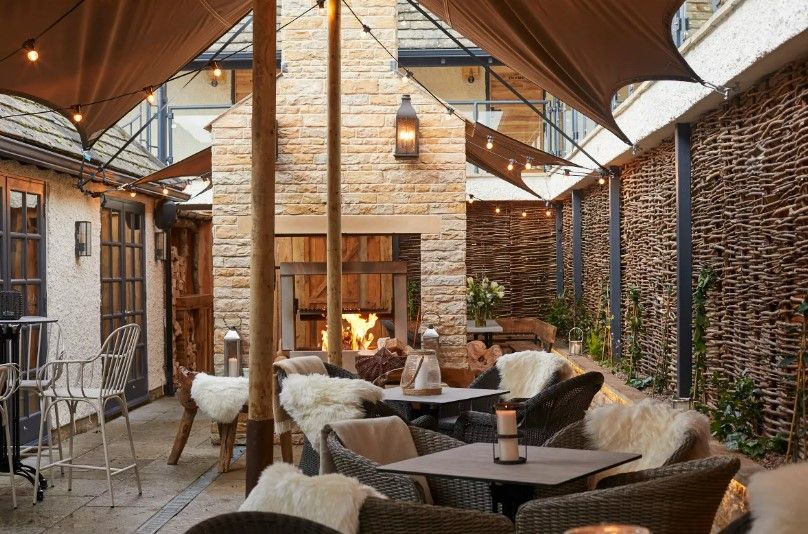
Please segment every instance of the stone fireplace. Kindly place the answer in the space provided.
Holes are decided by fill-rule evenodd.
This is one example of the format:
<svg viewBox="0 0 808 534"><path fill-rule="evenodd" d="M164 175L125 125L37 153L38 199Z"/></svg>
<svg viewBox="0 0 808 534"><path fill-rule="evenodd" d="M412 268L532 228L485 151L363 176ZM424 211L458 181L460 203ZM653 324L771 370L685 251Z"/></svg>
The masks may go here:
<svg viewBox="0 0 808 534"><path fill-rule="evenodd" d="M420 235L421 329L433 323L441 335L443 365L465 366L465 238L466 232L464 123L450 116L413 82L403 82L393 69L388 55L364 32L348 10L343 10L342 153L343 231L347 234ZM314 10L282 31L284 73L278 79L277 93L279 144L276 183L276 231L279 236L320 236L325 234L326 170L326 21ZM249 96L212 122L214 319L215 323L215 366L222 370L222 339L227 325L241 320L240 332L247 351L249 334L250 192L251 166L250 143L251 100ZM394 157L395 116L403 94L410 94L419 119L420 157L401 161ZM390 50L396 50L396 0L354 0L351 6ZM311 0L284 0L279 24L284 24L310 6Z"/></svg>

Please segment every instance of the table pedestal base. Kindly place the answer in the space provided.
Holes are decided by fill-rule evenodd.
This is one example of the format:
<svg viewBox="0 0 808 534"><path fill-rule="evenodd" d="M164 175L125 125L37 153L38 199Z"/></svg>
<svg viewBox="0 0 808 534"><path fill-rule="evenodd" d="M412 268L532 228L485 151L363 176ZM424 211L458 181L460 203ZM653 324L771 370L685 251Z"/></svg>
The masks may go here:
<svg viewBox="0 0 808 534"><path fill-rule="evenodd" d="M520 506L534 498L534 487L528 485L514 484L490 483L492 502L492 511L499 514L501 506L501 513L513 521Z"/></svg>

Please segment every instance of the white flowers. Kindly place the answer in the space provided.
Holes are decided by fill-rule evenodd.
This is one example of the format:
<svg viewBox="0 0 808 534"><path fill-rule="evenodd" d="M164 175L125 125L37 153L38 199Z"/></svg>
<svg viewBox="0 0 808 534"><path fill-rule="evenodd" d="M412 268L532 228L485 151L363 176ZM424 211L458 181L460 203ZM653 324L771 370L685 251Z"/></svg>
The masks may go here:
<svg viewBox="0 0 808 534"><path fill-rule="evenodd" d="M466 299L471 312L475 319L485 319L490 318L492 310L502 301L505 295L504 287L496 281L490 281L487 277L477 280L473 277L467 277L466 281L467 289L467 295Z"/></svg>

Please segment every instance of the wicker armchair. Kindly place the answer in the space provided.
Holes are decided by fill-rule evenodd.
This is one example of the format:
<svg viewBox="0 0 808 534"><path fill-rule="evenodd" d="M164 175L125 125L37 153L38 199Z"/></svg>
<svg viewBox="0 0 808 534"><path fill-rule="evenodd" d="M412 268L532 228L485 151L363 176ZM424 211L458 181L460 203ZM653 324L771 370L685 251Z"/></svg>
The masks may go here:
<svg viewBox="0 0 808 534"><path fill-rule="evenodd" d="M724 457L713 457L637 472L617 475L603 479L596 490L567 496L534 500L522 506L516 516L516 533L560 534L571 528L605 522L642 525L655 534L706 534L710 532L715 514L730 481L740 465L738 458Z"/></svg>
<svg viewBox="0 0 808 534"><path fill-rule="evenodd" d="M738 517L721 530L719 534L747 534L752 529L752 517L750 512L746 512Z"/></svg>
<svg viewBox="0 0 808 534"><path fill-rule="evenodd" d="M550 447L581 449L593 450L595 447L590 441L585 432L585 424L583 420L579 420L562 429L546 441L544 445ZM693 431L687 431L681 444L662 465L663 466L678 463L689 460L693 458L693 452L697 445L700 439L697 433Z"/></svg>
<svg viewBox="0 0 808 534"><path fill-rule="evenodd" d="M418 503L425 503L421 488L410 476L401 474L382 472L378 470L378 464L344 447L333 431L327 436L326 445L331 455L337 472L344 475L357 478L363 483L373 487L392 499ZM492 506L489 487L485 482L439 477L427 477L430 491L435 504L457 508L485 511L491 510ZM419 456L438 452L463 445L463 443L442 434L426 429L410 426L410 430Z"/></svg>
<svg viewBox="0 0 808 534"><path fill-rule="evenodd" d="M425 532L439 532L443 534L513 534L513 524L503 516L496 514L371 498L367 498L360 511L359 534L411 534ZM208 519L191 528L187 534L333 534L337 531L305 519L267 512L232 512Z"/></svg>
<svg viewBox="0 0 808 534"><path fill-rule="evenodd" d="M604 380L603 374L596 372L589 372L561 382L547 388L534 397L524 401L524 406L519 412L520 430L525 434L525 442L529 445L543 445L547 439L571 423L581 420L589 407L595 394L600 390ZM467 443L484 442L494 442L496 438L496 423L494 414L470 411L459 416L455 424L454 437Z"/></svg>
<svg viewBox="0 0 808 534"><path fill-rule="evenodd" d="M410 422L406 416L394 407L383 402L372 402L364 401L363 408L366 418L393 416L400 417L406 422L419 426L431 428L436 425L434 418L427 416L421 417ZM319 474L319 453L314 450L308 439L304 437L304 444L300 460L299 467L303 473L312 476ZM358 379L356 375L336 365L324 363L328 376L336 378ZM279 384L282 389L286 374L281 369L276 369Z"/></svg>

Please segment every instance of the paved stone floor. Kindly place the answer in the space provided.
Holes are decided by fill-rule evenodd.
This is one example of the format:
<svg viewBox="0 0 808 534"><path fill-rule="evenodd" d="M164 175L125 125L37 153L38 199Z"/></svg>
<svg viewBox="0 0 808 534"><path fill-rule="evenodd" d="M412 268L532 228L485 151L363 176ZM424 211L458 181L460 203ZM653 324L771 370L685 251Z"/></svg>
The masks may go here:
<svg viewBox="0 0 808 534"><path fill-rule="evenodd" d="M22 534L48 532L59 533L119 533L142 532L181 533L204 518L236 509L244 498L244 455L234 463L230 472L220 475L214 472L219 448L210 444L210 421L200 413L197 417L190 438L178 465L169 467L166 462L182 410L174 398L166 397L138 408L130 413L137 457L144 493L138 496L133 471L112 478L116 506L111 509L104 471L74 470L73 490L67 492L67 477L62 478L56 469L50 477L55 486L48 489L43 502L32 505L33 490L28 482L18 477L16 481L18 508L13 511L8 477L0 476L0 532ZM100 431L97 427L76 437L74 446L77 463L103 465ZM107 425L112 466L124 466L131 460L123 419L117 418ZM178 496L194 496L175 516L171 513ZM279 462L279 447L275 447L276 458Z"/></svg>

